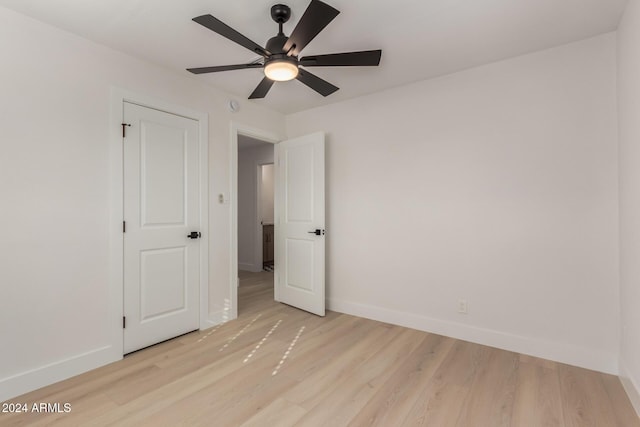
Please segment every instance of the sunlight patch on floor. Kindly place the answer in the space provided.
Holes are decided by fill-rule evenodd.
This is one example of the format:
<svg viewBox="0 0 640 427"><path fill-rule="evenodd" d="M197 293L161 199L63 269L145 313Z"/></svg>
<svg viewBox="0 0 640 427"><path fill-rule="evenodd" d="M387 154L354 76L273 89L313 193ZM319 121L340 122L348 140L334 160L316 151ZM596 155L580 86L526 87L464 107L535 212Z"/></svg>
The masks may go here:
<svg viewBox="0 0 640 427"><path fill-rule="evenodd" d="M272 373L272 376L275 376L278 372L282 366L300 337L306 326L302 326L299 330L296 336L285 353L284 354L281 360Z"/></svg>
<svg viewBox="0 0 640 427"><path fill-rule="evenodd" d="M283 320L278 320L276 324L273 326L256 346L253 350L243 361L243 363L245 363L249 361L249 360L257 351L264 343L280 324Z"/></svg>
<svg viewBox="0 0 640 427"><path fill-rule="evenodd" d="M202 337L197 341L198 343L201 342L219 329L224 323L222 323L212 328L207 334Z"/></svg>
<svg viewBox="0 0 640 427"><path fill-rule="evenodd" d="M224 350L232 343L243 333L255 323L261 316L263 314L258 314L253 320L242 329L234 336L222 347L219 350L220 352Z"/></svg>

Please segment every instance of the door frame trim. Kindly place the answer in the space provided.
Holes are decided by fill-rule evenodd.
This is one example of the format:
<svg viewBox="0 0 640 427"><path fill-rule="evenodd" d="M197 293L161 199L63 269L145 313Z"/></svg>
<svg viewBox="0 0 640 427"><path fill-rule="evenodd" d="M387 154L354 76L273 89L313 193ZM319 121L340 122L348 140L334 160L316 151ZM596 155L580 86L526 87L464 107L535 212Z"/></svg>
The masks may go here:
<svg viewBox="0 0 640 427"><path fill-rule="evenodd" d="M209 197L208 114L186 108L182 106L153 97L116 87L111 87L110 100L110 112L109 201L109 290L108 323L110 342L114 352L114 357L122 358L124 346L122 320L124 309L124 244L122 228L124 213L123 147L122 128L125 102L196 120L199 128L199 177L200 193L199 197L200 211L200 230L203 236L200 251L199 329L205 329L214 325L209 318L209 247L210 243L209 226Z"/></svg>
<svg viewBox="0 0 640 427"><path fill-rule="evenodd" d="M230 128L230 152L229 160L230 182L230 233L229 246L230 262L229 305L230 309L229 320L236 319L238 314L238 291L239 281L237 272L238 270L238 223L237 219L238 209L238 135L242 135L261 140L268 143L276 144L282 140L277 134L232 121Z"/></svg>

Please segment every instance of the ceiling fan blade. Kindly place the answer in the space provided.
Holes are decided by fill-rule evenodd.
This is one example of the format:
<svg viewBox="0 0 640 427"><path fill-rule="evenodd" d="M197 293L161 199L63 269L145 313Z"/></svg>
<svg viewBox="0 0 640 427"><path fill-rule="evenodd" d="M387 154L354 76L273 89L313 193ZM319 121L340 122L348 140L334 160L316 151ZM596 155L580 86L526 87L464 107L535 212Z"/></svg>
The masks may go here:
<svg viewBox="0 0 640 427"><path fill-rule="evenodd" d="M318 0L312 0L310 4L289 37L284 46L283 50L293 56L298 56L301 50L325 28L340 12L334 8Z"/></svg>
<svg viewBox="0 0 640 427"><path fill-rule="evenodd" d="M264 98L274 83L274 81L266 77L263 78L263 79L249 97L248 99L255 99Z"/></svg>
<svg viewBox="0 0 640 427"><path fill-rule="evenodd" d="M297 79L312 89L319 93L325 97L339 90L339 88L324 80L309 72L299 68Z"/></svg>
<svg viewBox="0 0 640 427"><path fill-rule="evenodd" d="M254 64L240 64L236 65L216 66L206 67L190 68L186 70L194 74L200 74L216 72L242 69L255 68L261 68L264 66L258 62Z"/></svg>
<svg viewBox="0 0 640 427"><path fill-rule="evenodd" d="M204 15L193 18L193 21L219 34L264 57L268 57L270 53L256 43L246 37L213 16L209 14L208 15Z"/></svg>
<svg viewBox="0 0 640 427"><path fill-rule="evenodd" d="M382 50L372 50L370 51L366 51L342 53L322 55L310 56L304 57L299 60L299 64L307 67L316 66L378 66L380 61Z"/></svg>

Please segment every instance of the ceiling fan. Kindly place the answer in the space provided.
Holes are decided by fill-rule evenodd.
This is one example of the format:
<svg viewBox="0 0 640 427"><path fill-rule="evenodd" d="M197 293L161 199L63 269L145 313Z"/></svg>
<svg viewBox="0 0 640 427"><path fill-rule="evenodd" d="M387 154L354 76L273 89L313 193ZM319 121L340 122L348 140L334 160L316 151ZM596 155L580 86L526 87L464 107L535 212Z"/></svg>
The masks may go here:
<svg viewBox="0 0 640 427"><path fill-rule="evenodd" d="M288 38L283 32L283 24L287 22L291 15L291 8L282 4L277 4L271 7L271 17L279 26L279 33L268 40L265 49L241 34L213 16L208 14L193 18L194 21L263 57L255 62L244 64L195 68L186 69L192 73L198 74L252 68L263 68L265 76L248 99L264 98L275 81L288 81L294 79L298 80L325 97L337 91L339 88L300 67L327 66L379 66L382 50L376 50L298 57L301 51L312 40L339 14L338 10L318 0L312 0L296 26Z"/></svg>

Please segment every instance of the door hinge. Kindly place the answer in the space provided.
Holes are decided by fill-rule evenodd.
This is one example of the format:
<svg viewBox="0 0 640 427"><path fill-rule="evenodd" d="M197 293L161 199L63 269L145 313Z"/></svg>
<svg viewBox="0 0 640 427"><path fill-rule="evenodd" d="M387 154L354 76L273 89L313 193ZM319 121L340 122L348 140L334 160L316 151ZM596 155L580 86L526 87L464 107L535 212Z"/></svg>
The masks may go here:
<svg viewBox="0 0 640 427"><path fill-rule="evenodd" d="M122 321L123 322L122 325L123 329L126 328L126 318L127 317L123 316Z"/></svg>
<svg viewBox="0 0 640 427"><path fill-rule="evenodd" d="M122 224L123 226L122 230L124 234L126 231L126 223L124 220Z"/></svg>
<svg viewBox="0 0 640 427"><path fill-rule="evenodd" d="M132 124L123 123L121 124L122 128L122 137L125 138L126 136L126 127L130 127L131 125Z"/></svg>

